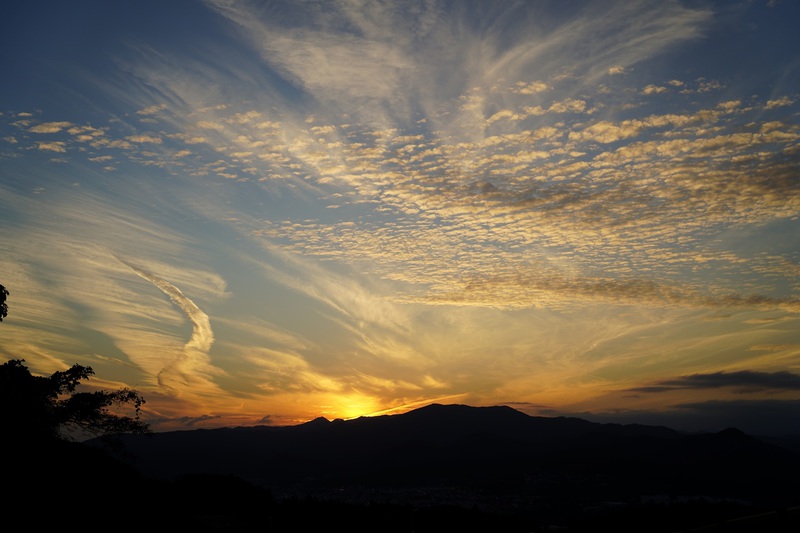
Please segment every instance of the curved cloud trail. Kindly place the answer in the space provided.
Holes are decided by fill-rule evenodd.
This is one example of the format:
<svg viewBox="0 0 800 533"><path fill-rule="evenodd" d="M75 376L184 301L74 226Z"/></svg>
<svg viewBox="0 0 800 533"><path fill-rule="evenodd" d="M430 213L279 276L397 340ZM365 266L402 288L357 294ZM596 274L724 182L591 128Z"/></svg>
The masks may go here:
<svg viewBox="0 0 800 533"><path fill-rule="evenodd" d="M165 367L159 374L159 384L165 385L164 380L165 374L176 372L182 377L184 382L196 379L191 372L206 364L208 357L208 353L214 341L214 336L209 317L190 299L184 295L182 291L167 281L149 272L135 266L117 257L119 262L130 268L133 272L154 285L167 295L173 303L179 307L193 324L193 331L191 337L184 347L184 357L172 364Z"/></svg>

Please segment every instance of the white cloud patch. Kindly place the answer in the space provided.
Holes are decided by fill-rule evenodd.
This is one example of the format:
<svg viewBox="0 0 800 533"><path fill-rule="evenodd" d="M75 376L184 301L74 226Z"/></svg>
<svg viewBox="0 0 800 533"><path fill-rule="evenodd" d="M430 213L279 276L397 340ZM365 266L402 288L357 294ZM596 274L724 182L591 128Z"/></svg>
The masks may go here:
<svg viewBox="0 0 800 533"><path fill-rule="evenodd" d="M126 136L126 140L135 143L162 144L162 138L149 134L141 134L139 135Z"/></svg>
<svg viewBox="0 0 800 533"><path fill-rule="evenodd" d="M153 105L139 110L136 114L147 116L157 115L159 113L167 107L166 104L159 104L157 105Z"/></svg>
<svg viewBox="0 0 800 533"><path fill-rule="evenodd" d="M72 126L73 124L69 122L65 122L51 122L39 124L28 129L29 132L36 133L57 133Z"/></svg>
<svg viewBox="0 0 800 533"><path fill-rule="evenodd" d="M62 141L53 141L51 142L38 142L37 146L39 150L57 152L62 153L66 153L66 143Z"/></svg>

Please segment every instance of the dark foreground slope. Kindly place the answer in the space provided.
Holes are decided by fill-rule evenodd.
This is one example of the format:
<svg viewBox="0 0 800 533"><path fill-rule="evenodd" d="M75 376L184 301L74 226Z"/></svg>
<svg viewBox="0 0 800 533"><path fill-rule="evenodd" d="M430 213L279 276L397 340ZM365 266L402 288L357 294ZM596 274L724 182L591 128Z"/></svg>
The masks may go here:
<svg viewBox="0 0 800 533"><path fill-rule="evenodd" d="M612 519L616 531L625 531L625 520L632 521L632 531L650 521L647 531L668 531L694 524L777 510L784 513L773 520L789 520L783 511L800 503L800 454L731 429L716 434L687 435L662 427L592 423L581 419L532 417L507 407L470 407L462 405L432 405L401 415L361 418L347 421L318 419L298 426L238 428L186 431L124 437L127 460L144 478L163 482L234 479L269 493L276 501L358 505L365 511L379 505L414 509L417 518L435 508L510 517L525 522L524 529L530 531L545 524L570 524L572 532ZM477 514L465 522L477 528ZM769 526L762 523L757 530L770 531Z"/></svg>

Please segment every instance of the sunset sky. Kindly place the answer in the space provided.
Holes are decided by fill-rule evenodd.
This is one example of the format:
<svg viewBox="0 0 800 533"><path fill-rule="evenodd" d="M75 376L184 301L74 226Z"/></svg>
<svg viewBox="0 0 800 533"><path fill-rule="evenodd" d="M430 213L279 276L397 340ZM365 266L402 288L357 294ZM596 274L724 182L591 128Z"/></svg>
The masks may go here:
<svg viewBox="0 0 800 533"><path fill-rule="evenodd" d="M330 419L401 412L431 403L510 406L534 416L578 416L597 421L656 423L687 430L717 430L732 426L758 433L800 432L800 36L800 1L389 1L79 0L68 2L31 0L3 5L0 21L0 281L9 291L9 315L0 325L1 360L22 359L34 374L47 375L80 363L96 371L88 384L107 389L133 387L145 398L144 416L154 430L298 424L321 416Z"/></svg>

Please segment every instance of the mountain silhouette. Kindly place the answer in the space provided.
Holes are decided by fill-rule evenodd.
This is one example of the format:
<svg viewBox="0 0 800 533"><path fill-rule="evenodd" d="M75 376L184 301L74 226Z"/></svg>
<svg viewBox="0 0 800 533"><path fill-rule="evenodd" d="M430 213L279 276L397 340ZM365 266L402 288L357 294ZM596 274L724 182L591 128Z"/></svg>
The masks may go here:
<svg viewBox="0 0 800 533"><path fill-rule="evenodd" d="M121 437L131 465L148 478L172 480L191 475L232 476L271 490L277 496L305 496L354 502L389 501L412 505L437 503L478 507L500 512L567 513L614 504L627 505L649 500L664 502L691 500L740 503L772 508L799 504L800 454L731 428L717 433L687 434L662 426L603 424L576 418L531 416L506 406L484 407L434 404L402 414L329 421L323 417L295 426L268 426L189 430Z"/></svg>

